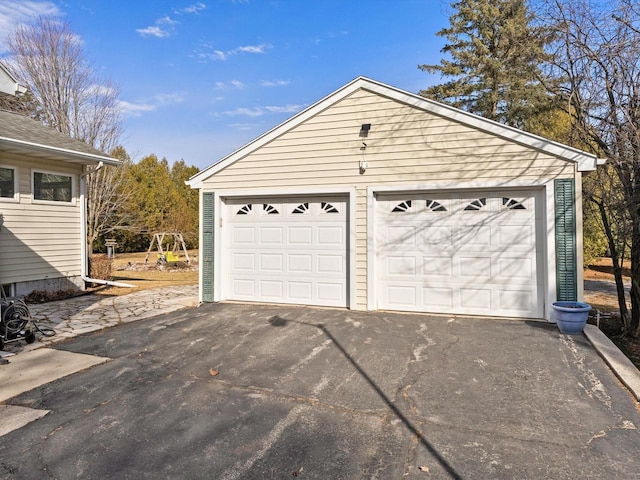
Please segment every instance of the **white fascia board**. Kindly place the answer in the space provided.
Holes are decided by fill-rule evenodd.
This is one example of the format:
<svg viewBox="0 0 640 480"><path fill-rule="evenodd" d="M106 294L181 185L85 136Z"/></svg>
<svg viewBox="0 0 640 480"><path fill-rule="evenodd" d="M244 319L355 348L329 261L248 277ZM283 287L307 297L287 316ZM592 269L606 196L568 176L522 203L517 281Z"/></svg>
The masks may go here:
<svg viewBox="0 0 640 480"><path fill-rule="evenodd" d="M121 164L119 160L106 156L87 153L56 147L4 137L0 137L0 147L4 144L26 151L37 151L53 153L67 158L71 160L79 161L86 164L101 163L108 165L117 166Z"/></svg>
<svg viewBox="0 0 640 480"><path fill-rule="evenodd" d="M439 116L450 119L507 139L577 164L579 171L588 171L595 170L599 159L594 155L499 123L391 86L363 77L358 77L346 85L328 95L309 107L195 175L188 180L188 184L193 188L201 188L203 181L243 157L247 155L359 89L365 89Z"/></svg>

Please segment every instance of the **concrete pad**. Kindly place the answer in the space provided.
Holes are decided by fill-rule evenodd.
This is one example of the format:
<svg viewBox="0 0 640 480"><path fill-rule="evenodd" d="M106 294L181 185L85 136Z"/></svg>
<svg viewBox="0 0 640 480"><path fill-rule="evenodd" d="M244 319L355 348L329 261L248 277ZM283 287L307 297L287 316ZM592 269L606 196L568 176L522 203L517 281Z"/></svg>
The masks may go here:
<svg viewBox="0 0 640 480"><path fill-rule="evenodd" d="M31 422L43 417L51 411L47 410L38 410L20 406L8 405L0 405L0 436L2 436L24 426Z"/></svg>
<svg viewBox="0 0 640 480"><path fill-rule="evenodd" d="M198 296L188 296L190 297L185 297L178 299L177 303L185 307L197 307L199 304Z"/></svg>
<svg viewBox="0 0 640 480"><path fill-rule="evenodd" d="M37 387L109 360L107 358L45 348L41 348L11 357L9 365L0 366L0 403L4 401ZM3 421L0 416L0 424Z"/></svg>
<svg viewBox="0 0 640 480"><path fill-rule="evenodd" d="M640 402L640 372L635 366L618 348L609 338L594 325L586 324L584 332L595 349L618 377L633 394Z"/></svg>

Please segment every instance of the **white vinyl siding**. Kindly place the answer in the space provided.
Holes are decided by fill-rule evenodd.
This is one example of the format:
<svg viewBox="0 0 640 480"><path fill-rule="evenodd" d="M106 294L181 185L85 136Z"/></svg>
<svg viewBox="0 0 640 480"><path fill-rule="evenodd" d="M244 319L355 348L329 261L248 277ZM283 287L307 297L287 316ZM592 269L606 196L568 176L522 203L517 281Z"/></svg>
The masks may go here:
<svg viewBox="0 0 640 480"><path fill-rule="evenodd" d="M356 189L355 216L356 244L356 308L365 309L367 305L367 190L369 186L419 185L428 184L430 188L452 189L458 184L464 184L466 188L490 188L512 183L520 185L539 185L557 178L573 178L575 164L540 151L428 112L366 90L358 90L203 181L202 191L256 191L277 186L285 189L299 187L316 189L347 187ZM372 124L367 138L358 136L363 123ZM359 163L365 157L369 167L364 174L359 174ZM363 155L361 148L364 141L367 145Z"/></svg>
<svg viewBox="0 0 640 480"><path fill-rule="evenodd" d="M3 221L0 231L0 281L4 284L77 276L81 273L80 219L80 206L76 196L79 189L79 176L82 171L81 166L48 161L43 159L7 154L0 154L0 163L4 165L16 165L18 174L18 202L0 202L0 211ZM60 202L34 202L32 194L32 171L54 172L72 177L73 193L72 203Z"/></svg>

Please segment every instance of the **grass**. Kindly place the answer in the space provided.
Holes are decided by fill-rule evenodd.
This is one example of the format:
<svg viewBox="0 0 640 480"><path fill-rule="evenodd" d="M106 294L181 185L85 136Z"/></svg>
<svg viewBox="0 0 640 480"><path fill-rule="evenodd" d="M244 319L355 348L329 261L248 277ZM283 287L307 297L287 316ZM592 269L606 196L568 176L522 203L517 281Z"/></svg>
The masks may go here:
<svg viewBox="0 0 640 480"><path fill-rule="evenodd" d="M113 260L111 273L113 281L133 284L135 288L130 288L110 286L97 288L94 293L100 295L125 295L136 291L161 287L167 287L198 284L198 277L197 262L198 254L197 250L189 250L190 263L182 262L160 266L156 264L157 252L151 252L147 263L145 263L146 252L116 254ZM180 257L185 260L184 253Z"/></svg>

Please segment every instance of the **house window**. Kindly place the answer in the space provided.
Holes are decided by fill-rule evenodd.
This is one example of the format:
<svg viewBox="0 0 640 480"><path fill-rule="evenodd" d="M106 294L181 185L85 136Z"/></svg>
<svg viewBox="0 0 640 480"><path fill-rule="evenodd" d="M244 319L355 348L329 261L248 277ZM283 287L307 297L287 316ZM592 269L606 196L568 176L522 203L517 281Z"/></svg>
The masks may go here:
<svg viewBox="0 0 640 480"><path fill-rule="evenodd" d="M73 177L70 175L33 171L33 199L39 201L44 201L72 203L73 199Z"/></svg>
<svg viewBox="0 0 640 480"><path fill-rule="evenodd" d="M478 199L473 201L468 204L464 209L464 210L469 211L476 211L484 209L487 205L487 199L485 198L480 198Z"/></svg>
<svg viewBox="0 0 640 480"><path fill-rule="evenodd" d="M251 213L252 209L252 205L250 204L246 204L238 210L236 214L239 215L247 215Z"/></svg>
<svg viewBox="0 0 640 480"><path fill-rule="evenodd" d="M309 211L309 205L308 201L297 206L292 212L294 214L304 214L305 212Z"/></svg>
<svg viewBox="0 0 640 480"><path fill-rule="evenodd" d="M410 200L405 200L397 205L392 209L392 213L395 212L402 212L400 213L406 212L410 209L412 205L412 201Z"/></svg>
<svg viewBox="0 0 640 480"><path fill-rule="evenodd" d="M1 295L6 298L7 297L14 297L15 285L11 283L7 284L4 284L0 285L0 287L2 291Z"/></svg>
<svg viewBox="0 0 640 480"><path fill-rule="evenodd" d="M325 202L321 202L321 211L327 213L339 213L338 209L336 207L329 203Z"/></svg>
<svg viewBox="0 0 640 480"><path fill-rule="evenodd" d="M427 199L426 202L426 207L427 211L432 212L440 212L447 211L447 210L443 205L438 202L434 200Z"/></svg>
<svg viewBox="0 0 640 480"><path fill-rule="evenodd" d="M11 167L0 166L0 199L17 199L17 178L16 169Z"/></svg>
<svg viewBox="0 0 640 480"><path fill-rule="evenodd" d="M512 198L507 197L503 197L502 200L502 204L504 208L512 210L523 210L527 208L520 202Z"/></svg>
<svg viewBox="0 0 640 480"><path fill-rule="evenodd" d="M269 215L275 215L279 214L279 212L273 205L267 204L263 204L263 212L264 212Z"/></svg>

